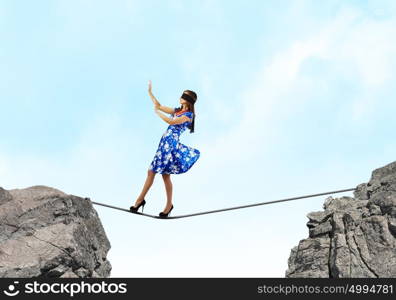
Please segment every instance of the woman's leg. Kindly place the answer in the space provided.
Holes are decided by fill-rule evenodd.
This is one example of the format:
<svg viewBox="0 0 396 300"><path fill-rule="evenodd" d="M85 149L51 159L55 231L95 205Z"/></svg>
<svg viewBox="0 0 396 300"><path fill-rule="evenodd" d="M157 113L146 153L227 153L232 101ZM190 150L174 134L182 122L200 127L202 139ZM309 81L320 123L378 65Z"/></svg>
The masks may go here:
<svg viewBox="0 0 396 300"><path fill-rule="evenodd" d="M151 186L154 180L156 173L151 170L148 170L146 180L142 190L141 193L137 199L134 206L137 207L143 200Z"/></svg>
<svg viewBox="0 0 396 300"><path fill-rule="evenodd" d="M172 174L162 174L166 190L167 199L167 203L165 208L163 211L164 213L168 213L169 210L172 206L172 190L173 188L170 176Z"/></svg>

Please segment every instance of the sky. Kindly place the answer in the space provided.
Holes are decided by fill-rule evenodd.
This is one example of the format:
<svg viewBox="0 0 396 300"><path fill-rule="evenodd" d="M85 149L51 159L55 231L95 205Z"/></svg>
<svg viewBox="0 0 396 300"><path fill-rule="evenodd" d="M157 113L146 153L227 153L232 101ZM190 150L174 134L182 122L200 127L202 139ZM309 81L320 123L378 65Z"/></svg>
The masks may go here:
<svg viewBox="0 0 396 300"><path fill-rule="evenodd" d="M195 132L185 131L179 141L201 151L201 157L187 173L172 175L174 215L231 207L304 195L351 188L369 180L372 171L395 160L396 142L394 138L396 97L396 2L383 0L221 1L62 0L29 2L0 0L0 133L0 186L7 189L44 185L95 201L126 208L134 204L143 186L149 165L168 124L155 114L147 89L150 79L154 95L163 106L177 107L183 90L189 89L197 92ZM95 206L111 245L108 258L112 266L111 277L284 277L291 249L308 236L307 213L320 210L328 195L174 220L160 220L137 216L100 206ZM145 212L156 215L166 207L166 196L162 176L158 174L146 197ZM333 195L333 197L353 196L352 191Z"/></svg>

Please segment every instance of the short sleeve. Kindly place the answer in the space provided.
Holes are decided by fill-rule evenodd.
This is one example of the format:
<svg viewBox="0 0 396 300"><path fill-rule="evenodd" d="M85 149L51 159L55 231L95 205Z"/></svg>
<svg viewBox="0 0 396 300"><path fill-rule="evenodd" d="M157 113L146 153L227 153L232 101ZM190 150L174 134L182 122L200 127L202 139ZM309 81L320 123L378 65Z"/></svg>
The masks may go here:
<svg viewBox="0 0 396 300"><path fill-rule="evenodd" d="M187 112L185 113L184 113L188 118L192 119L193 117L193 113L191 112Z"/></svg>

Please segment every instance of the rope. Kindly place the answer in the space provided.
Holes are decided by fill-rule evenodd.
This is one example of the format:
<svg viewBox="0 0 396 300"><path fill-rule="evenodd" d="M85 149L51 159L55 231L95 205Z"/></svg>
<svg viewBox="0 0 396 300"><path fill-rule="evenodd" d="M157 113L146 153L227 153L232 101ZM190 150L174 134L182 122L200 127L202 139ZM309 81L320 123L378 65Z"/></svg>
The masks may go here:
<svg viewBox="0 0 396 300"><path fill-rule="evenodd" d="M339 193L348 191L352 191L357 188L350 188L348 189L340 190L308 195L302 196L277 200L267 202L263 202L246 205L233 207L214 210L195 213L191 214L181 215L176 216L160 217L157 215L152 215L138 212L134 212L133 214L136 214L148 217L160 219L175 219L184 218L201 215L220 212L225 211L250 207L275 203L300 199L319 196L329 194ZM130 210L110 205L102 203L92 201L92 203L98 205L107 207L127 212L132 213L132 212Z"/></svg>

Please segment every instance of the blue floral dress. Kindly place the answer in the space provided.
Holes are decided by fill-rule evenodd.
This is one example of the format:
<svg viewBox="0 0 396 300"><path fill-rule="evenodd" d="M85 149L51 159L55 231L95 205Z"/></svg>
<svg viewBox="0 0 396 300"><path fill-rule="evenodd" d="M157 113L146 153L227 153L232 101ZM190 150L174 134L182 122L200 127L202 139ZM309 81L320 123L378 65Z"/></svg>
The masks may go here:
<svg viewBox="0 0 396 300"><path fill-rule="evenodd" d="M191 147L185 145L179 142L180 135L186 130L191 122L188 121L181 124L169 125L162 137L160 141L155 155L148 169L156 173L165 174L179 174L187 172L200 157L200 151ZM187 111L179 115L172 114L171 117L174 119L185 115L191 119L194 113Z"/></svg>

